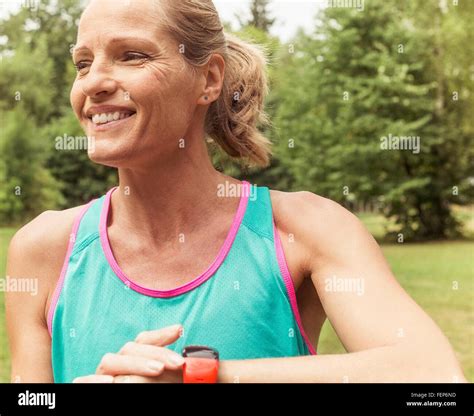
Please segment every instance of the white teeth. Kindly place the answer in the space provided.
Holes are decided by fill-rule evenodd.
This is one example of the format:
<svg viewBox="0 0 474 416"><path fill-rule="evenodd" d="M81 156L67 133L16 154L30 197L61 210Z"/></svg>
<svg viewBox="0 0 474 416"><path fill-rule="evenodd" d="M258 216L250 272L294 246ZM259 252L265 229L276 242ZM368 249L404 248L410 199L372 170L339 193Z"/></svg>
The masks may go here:
<svg viewBox="0 0 474 416"><path fill-rule="evenodd" d="M106 113L94 114L92 117L92 122L95 124L105 124L112 121L115 121L123 119L133 115L133 113L127 112L121 112L115 111L117 112L110 113Z"/></svg>

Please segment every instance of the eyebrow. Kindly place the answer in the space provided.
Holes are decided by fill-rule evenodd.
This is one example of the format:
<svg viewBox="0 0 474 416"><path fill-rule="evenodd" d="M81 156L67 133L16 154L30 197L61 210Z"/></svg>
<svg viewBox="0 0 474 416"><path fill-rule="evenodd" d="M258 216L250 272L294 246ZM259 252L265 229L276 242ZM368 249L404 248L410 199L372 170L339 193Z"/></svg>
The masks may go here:
<svg viewBox="0 0 474 416"><path fill-rule="evenodd" d="M111 38L110 38L108 42L110 44L115 44L125 42L136 42L145 44L156 47L158 46L153 42L148 39L139 37L127 36L115 36ZM82 46L74 47L73 52L73 54L75 54L82 51L90 51L90 49L86 46L80 45Z"/></svg>

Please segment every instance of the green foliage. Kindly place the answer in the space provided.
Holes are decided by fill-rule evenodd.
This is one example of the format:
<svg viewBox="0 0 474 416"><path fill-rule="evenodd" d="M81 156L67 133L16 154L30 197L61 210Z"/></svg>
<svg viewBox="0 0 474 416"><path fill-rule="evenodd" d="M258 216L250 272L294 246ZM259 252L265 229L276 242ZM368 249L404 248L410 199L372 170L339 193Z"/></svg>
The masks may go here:
<svg viewBox="0 0 474 416"><path fill-rule="evenodd" d="M287 45L267 32L273 21L267 10L267 1L252 1L251 19L242 23L237 35L263 45L268 54L270 91L265 107L272 124L261 128L274 144L274 155L271 166L264 170L242 167L211 144L209 148L216 168L230 175L281 190L309 190L334 199L352 208L362 205L376 206L395 225L390 231L404 234L405 239L443 238L456 235L458 226L450 206L473 203L473 130L471 116L474 111L472 65L474 38L469 22L474 10L474 2L459 2L459 6L418 0L367 0L364 12L346 8L329 8L317 15L313 34L300 33ZM0 35L8 39L0 47L0 110L2 114L0 169L0 221L9 222L35 215L45 208L62 208L77 205L102 193L116 181L115 170L90 163L85 151L56 150L55 137L84 135L69 106L69 90L75 74L69 52L75 40L78 18L85 2L72 0L38 2L38 9L20 8L19 12L5 19L0 26ZM420 137L420 152L384 149L381 140L389 135ZM14 194L15 186L21 186L23 193L20 198Z"/></svg>
<svg viewBox="0 0 474 416"><path fill-rule="evenodd" d="M468 179L472 174L472 129L462 108L473 103L452 102L450 89L439 85L449 84L450 76L443 68L453 64L433 59L433 51L442 49L438 38L426 36L418 15L427 12L438 13L440 21L453 18L448 12L442 13L434 4L417 10L410 1L410 7L398 7L395 1L371 0L364 12L348 9L327 9L311 37L301 33L294 41L297 50L282 57L285 65L280 66L278 90L279 106L275 120L276 130L279 135L278 156L294 177L294 188L317 192L350 206L354 203L375 203L389 217L394 219L405 239L445 238L457 234L457 224L450 211L450 203L467 203L472 201L472 188L468 188ZM420 137L420 150L384 150L382 140L390 136ZM471 101L464 85L459 85L460 95ZM456 23L469 24L465 16ZM453 190L455 186L462 189L457 194Z"/></svg>
<svg viewBox="0 0 474 416"><path fill-rule="evenodd" d="M11 56L7 56L3 58L0 68L0 110L4 111L16 109L21 102L23 110L33 118L38 125L46 123L53 113L54 91L54 80L53 71L54 63L48 55L48 46L45 38L37 43L36 48L32 50L29 46L23 44L17 48Z"/></svg>
<svg viewBox="0 0 474 416"><path fill-rule="evenodd" d="M8 40L6 44L0 46L0 53L22 49L31 53L36 53L37 48L42 50L44 59L49 58L53 64L51 82L45 83L46 77L38 83L50 92L56 106L49 108L50 116L60 116L69 106L69 93L71 80L71 69L72 65L70 51L76 40L77 23L84 5L84 0L48 0L35 2L38 7L21 7L17 13L8 17L0 26L0 36L6 36ZM38 66L30 66L31 70L42 71L41 60L34 60ZM48 49L40 49L45 45Z"/></svg>
<svg viewBox="0 0 474 416"><path fill-rule="evenodd" d="M117 182L116 170L105 166L96 164L90 161L86 151L80 149L72 150L56 149L56 139L67 137L80 137L85 135L72 111L68 111L63 117L57 118L43 128L41 133L47 146L49 156L48 159L48 166L51 173L60 185L60 189L65 198L65 204L61 208L79 205L93 198L102 194Z"/></svg>
<svg viewBox="0 0 474 416"><path fill-rule="evenodd" d="M44 166L46 153L38 136L38 130L34 122L28 117L24 108L20 107L5 113L5 126L0 136L0 181L2 185L0 189L0 223L11 223L20 222L45 210L55 208L64 202L56 181Z"/></svg>
<svg viewBox="0 0 474 416"><path fill-rule="evenodd" d="M59 150L55 148L55 137L84 135L72 112L69 102L69 92L75 72L70 55L70 50L75 40L78 19L82 8L80 2L73 0L63 0L58 2L38 2L38 8L23 7L14 15L2 22L0 34L7 37L7 43L0 46L2 61L0 68L0 110L2 114L0 177L2 185L0 189L0 223L22 222L35 216L46 209L64 208L80 204L102 193L116 181L116 174L112 169L91 163L85 150Z"/></svg>

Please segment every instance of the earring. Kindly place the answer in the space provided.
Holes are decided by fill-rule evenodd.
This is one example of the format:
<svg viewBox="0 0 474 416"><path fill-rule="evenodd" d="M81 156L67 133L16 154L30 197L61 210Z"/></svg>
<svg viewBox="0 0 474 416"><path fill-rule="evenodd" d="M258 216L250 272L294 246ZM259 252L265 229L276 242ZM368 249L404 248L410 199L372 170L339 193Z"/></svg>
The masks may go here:
<svg viewBox="0 0 474 416"><path fill-rule="evenodd" d="M207 95L203 97L205 98L203 99L208 100L208 96Z"/></svg>

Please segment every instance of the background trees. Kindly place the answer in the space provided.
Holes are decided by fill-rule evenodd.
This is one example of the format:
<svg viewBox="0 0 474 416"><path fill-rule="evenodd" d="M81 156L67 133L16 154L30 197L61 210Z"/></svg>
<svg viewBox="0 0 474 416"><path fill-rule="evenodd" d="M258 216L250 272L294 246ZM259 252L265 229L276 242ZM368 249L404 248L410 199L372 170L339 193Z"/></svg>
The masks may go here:
<svg viewBox="0 0 474 416"><path fill-rule="evenodd" d="M275 123L279 138L278 156L281 163L293 175L293 189L308 189L352 206L370 205L376 207L396 224L392 229L403 238L416 239L446 238L458 234L457 222L452 214L451 204L465 204L472 200L473 132L469 114L472 109L472 65L468 60L474 53L468 18L473 16L472 4L457 6L434 2L370 0L363 12L352 9L328 9L320 16L313 34L301 35L294 41L296 52L284 54L279 66L277 87L274 91L279 103ZM381 147L381 138L390 135L420 137L420 150L386 150Z"/></svg>
<svg viewBox="0 0 474 416"><path fill-rule="evenodd" d="M268 10L269 0L253 0L247 21L240 19L239 35L265 45L269 59L270 94L266 106L273 124L264 131L274 141L275 153L271 166L263 171L241 166L218 152L212 154L215 165L229 174L281 190L309 190L334 199L353 209L370 209L381 213L389 220L387 234L412 240L453 237L459 233L452 206L471 204L473 199L473 126L470 119L474 109L472 92L474 44L473 33L469 24L474 14L474 4L470 2L403 0L367 0L363 12L348 8L327 8L315 17L312 33L300 33L286 43L269 33L275 20ZM44 210L74 206L102 193L116 181L115 170L91 163L84 151L57 151L54 146L56 136L79 136L83 134L69 107L69 89L75 75L69 52L75 41L77 21L83 6L79 0L49 1L37 3L37 10L23 8L3 21L1 27L0 103L1 119L0 144L0 222L4 224L23 222ZM390 135L420 137L420 151L383 149L380 140Z"/></svg>

